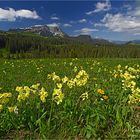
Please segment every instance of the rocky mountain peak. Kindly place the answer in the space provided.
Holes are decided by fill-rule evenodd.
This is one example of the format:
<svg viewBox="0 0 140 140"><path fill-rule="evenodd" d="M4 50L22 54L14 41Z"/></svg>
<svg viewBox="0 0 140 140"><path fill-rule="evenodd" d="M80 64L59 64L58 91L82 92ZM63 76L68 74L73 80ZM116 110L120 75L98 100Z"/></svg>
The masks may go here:
<svg viewBox="0 0 140 140"><path fill-rule="evenodd" d="M34 26L23 28L10 29L9 31L16 32L22 32L20 31L25 32L30 32L34 33L44 36L48 37L46 36L54 36L63 37L67 35L63 32L62 31L59 26L55 26L43 25L34 25Z"/></svg>

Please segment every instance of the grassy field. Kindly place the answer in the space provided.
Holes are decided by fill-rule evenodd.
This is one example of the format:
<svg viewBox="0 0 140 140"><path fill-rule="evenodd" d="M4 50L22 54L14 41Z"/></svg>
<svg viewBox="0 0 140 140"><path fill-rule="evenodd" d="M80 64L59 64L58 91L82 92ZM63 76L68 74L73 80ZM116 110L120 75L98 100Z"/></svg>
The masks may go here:
<svg viewBox="0 0 140 140"><path fill-rule="evenodd" d="M140 114L140 59L30 59L26 60L0 60L0 134L0 138L7 139L5 138L20 139L18 138L31 139L33 138L38 139L92 139L119 138L135 139L140 137L140 120L139 122Z"/></svg>

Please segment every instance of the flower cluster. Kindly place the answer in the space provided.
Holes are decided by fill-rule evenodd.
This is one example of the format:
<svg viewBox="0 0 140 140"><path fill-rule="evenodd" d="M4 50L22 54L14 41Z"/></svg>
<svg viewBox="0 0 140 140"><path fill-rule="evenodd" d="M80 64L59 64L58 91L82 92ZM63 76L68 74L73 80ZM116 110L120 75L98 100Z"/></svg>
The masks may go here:
<svg viewBox="0 0 140 140"><path fill-rule="evenodd" d="M0 93L0 104L4 104L8 103L10 97L12 97L12 94L10 93Z"/></svg>
<svg viewBox="0 0 140 140"><path fill-rule="evenodd" d="M44 90L46 89L42 87L39 93L40 97L40 99L43 103L46 102L46 99L48 95L48 92Z"/></svg>
<svg viewBox="0 0 140 140"><path fill-rule="evenodd" d="M3 109L3 106L9 102L9 98L13 96L12 95L11 93L0 93L0 111L4 110Z"/></svg>
<svg viewBox="0 0 140 140"><path fill-rule="evenodd" d="M122 85L125 91L126 90L130 90L131 92L131 94L129 94L129 99L128 103L131 104L135 104L140 103L140 89L137 85L137 80L139 77L140 73L140 69L139 67L135 68L131 67L126 67L128 68L125 67L126 70L123 75Z"/></svg>
<svg viewBox="0 0 140 140"><path fill-rule="evenodd" d="M97 89L97 93L101 95L101 99L104 100L108 100L108 96L106 94L105 96L105 91L102 89Z"/></svg>
<svg viewBox="0 0 140 140"><path fill-rule="evenodd" d="M19 102L24 101L28 98L29 98L30 95L34 94L40 97L40 99L43 103L46 102L46 97L48 96L48 92L45 90L46 89L42 87L41 89L39 88L40 84L38 83L34 85L33 85L30 87L26 86L20 87L16 87L16 91L19 93L17 99Z"/></svg>
<svg viewBox="0 0 140 140"><path fill-rule="evenodd" d="M80 70L76 76L74 76L76 77L69 80L67 80L67 85L70 89L71 88L75 86L79 86L80 87L86 85L87 82L89 78L89 76L86 72L85 70L81 70L81 72Z"/></svg>
<svg viewBox="0 0 140 140"><path fill-rule="evenodd" d="M64 95L61 88L54 88L53 93L52 97L53 95L53 100L58 104L59 104L63 101Z"/></svg>
<svg viewBox="0 0 140 140"><path fill-rule="evenodd" d="M53 81L58 82L61 80L59 76L54 73L56 72L51 73L53 74L48 74L48 79L52 79Z"/></svg>
<svg viewBox="0 0 140 140"><path fill-rule="evenodd" d="M89 78L89 76L86 72L85 70L80 70L76 76L75 77L75 78L70 79L66 76L61 79L58 75L56 75L54 71L52 74L48 74L48 79L51 79L56 82L60 83L61 82L63 84L67 84L68 87L71 88L75 86L80 86L78 87L83 86L87 83L87 82Z"/></svg>
<svg viewBox="0 0 140 140"><path fill-rule="evenodd" d="M10 106L12 107L8 107L8 109L10 113L14 112L14 113L18 114L18 110L17 106Z"/></svg>

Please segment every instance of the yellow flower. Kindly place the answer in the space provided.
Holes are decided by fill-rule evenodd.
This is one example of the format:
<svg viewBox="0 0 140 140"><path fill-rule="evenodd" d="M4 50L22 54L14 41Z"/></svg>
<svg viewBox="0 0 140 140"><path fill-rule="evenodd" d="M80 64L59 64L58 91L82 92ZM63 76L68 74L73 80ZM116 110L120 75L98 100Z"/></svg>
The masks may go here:
<svg viewBox="0 0 140 140"><path fill-rule="evenodd" d="M105 95L101 97L104 99L105 100L109 99L108 98L108 96Z"/></svg>
<svg viewBox="0 0 140 140"><path fill-rule="evenodd" d="M28 86L24 86L24 88L25 92L29 94L31 90L30 89Z"/></svg>
<svg viewBox="0 0 140 140"><path fill-rule="evenodd" d="M116 74L115 73L114 78L117 78L118 74Z"/></svg>
<svg viewBox="0 0 140 140"><path fill-rule="evenodd" d="M14 107L8 107L9 112L12 113L13 112L17 114L18 112L17 106L12 106Z"/></svg>
<svg viewBox="0 0 140 140"><path fill-rule="evenodd" d="M74 70L74 72L77 72L77 67L75 65Z"/></svg>
<svg viewBox="0 0 140 140"><path fill-rule="evenodd" d="M63 88L62 87L62 84L60 83L58 83L56 84L59 89Z"/></svg>
<svg viewBox="0 0 140 140"><path fill-rule="evenodd" d="M5 98L11 97L13 95L10 93L4 93L1 95Z"/></svg>
<svg viewBox="0 0 140 140"><path fill-rule="evenodd" d="M104 94L104 90L100 89L99 89L96 91L100 94Z"/></svg>
<svg viewBox="0 0 140 140"><path fill-rule="evenodd" d="M9 98L13 95L10 93L3 93L1 94L0 95L0 104L7 104L5 103L9 102Z"/></svg>
<svg viewBox="0 0 140 140"><path fill-rule="evenodd" d="M36 89L34 90L38 90L38 89L40 85L40 83L38 83L36 84L31 86L31 88Z"/></svg>
<svg viewBox="0 0 140 140"><path fill-rule="evenodd" d="M87 99L88 99L88 92L84 92L86 93L83 93L80 97L83 101Z"/></svg>
<svg viewBox="0 0 140 140"><path fill-rule="evenodd" d="M0 111L4 110L3 109L3 105L1 103L0 105Z"/></svg>
<svg viewBox="0 0 140 140"><path fill-rule="evenodd" d="M41 88L40 93L40 99L43 103L46 102L46 97L48 96L48 92L46 92L44 88Z"/></svg>
<svg viewBox="0 0 140 140"><path fill-rule="evenodd" d="M68 77L64 76L66 77L62 78L62 81L64 84L69 80Z"/></svg>
<svg viewBox="0 0 140 140"><path fill-rule="evenodd" d="M68 80L67 82L67 86L70 88L73 88L71 87L75 86L75 82L72 78L72 80Z"/></svg>
<svg viewBox="0 0 140 140"><path fill-rule="evenodd" d="M23 88L18 86L16 88L17 93L18 92L22 92L23 90Z"/></svg>
<svg viewBox="0 0 140 140"><path fill-rule="evenodd" d="M121 67L120 63L117 67L119 70Z"/></svg>
<svg viewBox="0 0 140 140"><path fill-rule="evenodd" d="M87 71L82 70L81 71L80 70L74 79L74 83L75 82L77 86L83 86L87 83L89 76L86 72Z"/></svg>
<svg viewBox="0 0 140 140"><path fill-rule="evenodd" d="M98 79L96 77L92 77L94 78L92 79L96 81Z"/></svg>
<svg viewBox="0 0 140 140"><path fill-rule="evenodd" d="M57 89L55 88L53 92L53 98L56 103L59 104L61 103L64 97L64 94L63 94L61 89Z"/></svg>

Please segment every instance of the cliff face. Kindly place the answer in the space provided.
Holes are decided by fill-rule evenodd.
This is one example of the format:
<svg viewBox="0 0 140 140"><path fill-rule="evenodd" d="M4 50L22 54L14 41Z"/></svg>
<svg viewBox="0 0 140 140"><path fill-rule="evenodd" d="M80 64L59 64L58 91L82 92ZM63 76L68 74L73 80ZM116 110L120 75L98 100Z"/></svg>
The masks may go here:
<svg viewBox="0 0 140 140"><path fill-rule="evenodd" d="M29 27L25 28L21 28L11 29L8 31L15 32L30 32L34 33L44 36L48 37L46 36L56 36L63 37L67 35L63 32L62 31L58 26L54 26L40 25L36 25L34 26Z"/></svg>

